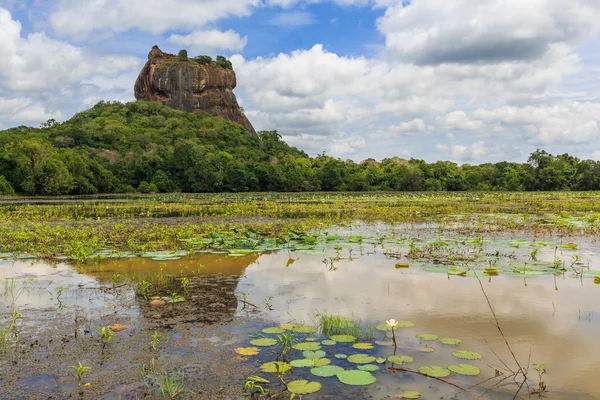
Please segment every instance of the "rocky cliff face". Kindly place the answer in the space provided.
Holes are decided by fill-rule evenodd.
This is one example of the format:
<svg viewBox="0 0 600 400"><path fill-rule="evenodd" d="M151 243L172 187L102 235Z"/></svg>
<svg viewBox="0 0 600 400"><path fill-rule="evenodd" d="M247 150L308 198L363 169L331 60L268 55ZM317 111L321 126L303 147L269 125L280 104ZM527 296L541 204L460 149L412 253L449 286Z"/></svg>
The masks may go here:
<svg viewBox="0 0 600 400"><path fill-rule="evenodd" d="M236 76L233 70L222 66L214 62L199 61L195 59L184 59L180 57L162 52L158 47L154 46L149 54L147 62L137 78L134 89L136 99L143 99L160 102L171 107L189 112L198 111L203 111L243 125L251 134L256 134L255 130L239 106L233 90L236 86Z"/></svg>

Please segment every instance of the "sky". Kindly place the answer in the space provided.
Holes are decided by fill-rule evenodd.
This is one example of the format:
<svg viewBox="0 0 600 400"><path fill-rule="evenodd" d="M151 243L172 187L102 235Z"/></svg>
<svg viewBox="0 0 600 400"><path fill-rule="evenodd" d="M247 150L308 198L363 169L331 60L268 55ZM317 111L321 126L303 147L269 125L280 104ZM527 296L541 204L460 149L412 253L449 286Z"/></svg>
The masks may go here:
<svg viewBox="0 0 600 400"><path fill-rule="evenodd" d="M331 156L358 161L370 158L402 157L476 164L506 160L525 162L530 153L539 148L554 154L568 153L584 159L600 159L600 0L24 0L0 0L0 129L21 125L38 126L47 119L65 120L102 100L133 101L133 85L153 44L172 54L185 47L191 55L224 55L232 61L239 81L235 93L256 130L277 130L286 141L313 156L324 152Z"/></svg>

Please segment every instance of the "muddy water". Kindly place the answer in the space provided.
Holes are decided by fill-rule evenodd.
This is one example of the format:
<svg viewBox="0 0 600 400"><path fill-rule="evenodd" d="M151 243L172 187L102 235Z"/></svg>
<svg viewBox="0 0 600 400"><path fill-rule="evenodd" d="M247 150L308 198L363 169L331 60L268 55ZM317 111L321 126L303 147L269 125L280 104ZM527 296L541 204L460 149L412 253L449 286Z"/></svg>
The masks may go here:
<svg viewBox="0 0 600 400"><path fill-rule="evenodd" d="M332 265L322 256L283 252L232 257L222 254L199 254L174 261L156 261L145 259L120 259L79 267L64 264L26 263L1 263L0 271L5 291L0 301L3 327L13 306L25 315L20 327L23 337L41 338L43 329L60 331L50 320L66 326L72 323L74 306L87 317L80 334L95 336L95 327L119 321L129 328L125 337L116 337L112 355L111 385L103 385L100 377L88 390L98 389L90 398L116 398L115 392L126 398L144 394L145 383L130 372L137 367L128 360L138 360L148 350L135 347L147 343L150 329L168 328L171 336L161 356L167 366L181 365L193 369L190 377L206 374L216 386L230 384L229 395L217 396L196 391L196 398L236 398L245 376L261 372L252 360L243 363L243 373L233 367L240 362L233 352L234 347L248 346L248 334L257 332L267 324L290 322L312 323L316 311L351 317L367 324L378 324L390 318L413 321L416 326L398 331L399 353L415 357L414 369L422 365L447 365L462 362L449 354L456 349L434 342L426 343L438 351L422 355L414 350L426 344L415 338L419 332L463 339L459 348L483 353L483 360L472 362L482 368L481 378L451 376L451 381L466 387L494 377L496 369L506 374L506 366L515 369L515 363L496 327L477 278L425 272L418 268L394 268L397 260L389 259L379 251L356 254L350 260L347 251ZM600 399L597 372L600 368L600 285L595 285L591 277L575 278L568 273L557 277L546 276L524 279L509 276L481 277L483 287L493 305L502 328L519 362L524 364L543 363L549 374L544 377L551 399ZM422 377L376 371L377 383L364 388L353 388L339 384L335 378L317 378L300 369L292 378L322 381L324 389L310 398L390 399L400 389L419 389L425 398L451 398L457 392L447 385ZM155 311L126 283L161 276L190 277L192 291L185 302L168 306L168 311ZM27 396L51 393L60 399L66 388L72 391L75 384L67 367L34 369L35 359L20 371L20 389ZM501 399L512 398L516 388L509 386L486 393L486 398ZM377 355L386 356L393 352L393 348L376 348ZM358 351L338 345L333 351L351 354ZM228 364L227 372L210 361L216 358ZM11 380L11 376L0 366L0 381ZM61 296L62 310L57 299L57 290L60 286L66 289ZM246 293L246 302L260 307L260 312L240 301ZM206 325L219 324L214 332L205 330ZM95 337L87 349L97 352ZM19 291L19 282L29 281L25 290ZM480 396L485 385L472 390ZM47 363L76 363L59 359ZM118 356L121 351L128 357L120 362ZM39 357L39 351L22 354ZM13 290L6 286L15 278ZM262 356L259 362L273 360ZM101 369L94 363L95 374ZM354 367L335 361L346 368Z"/></svg>

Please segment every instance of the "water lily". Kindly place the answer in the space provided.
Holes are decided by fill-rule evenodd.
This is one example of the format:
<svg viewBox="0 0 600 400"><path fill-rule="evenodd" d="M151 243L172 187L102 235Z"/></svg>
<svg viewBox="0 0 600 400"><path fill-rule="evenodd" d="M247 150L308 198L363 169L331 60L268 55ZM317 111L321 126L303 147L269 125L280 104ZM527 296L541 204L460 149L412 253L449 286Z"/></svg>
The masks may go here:
<svg viewBox="0 0 600 400"><path fill-rule="evenodd" d="M394 328L397 326L398 322L394 319L389 319L391 320L386 320L386 324L391 327Z"/></svg>

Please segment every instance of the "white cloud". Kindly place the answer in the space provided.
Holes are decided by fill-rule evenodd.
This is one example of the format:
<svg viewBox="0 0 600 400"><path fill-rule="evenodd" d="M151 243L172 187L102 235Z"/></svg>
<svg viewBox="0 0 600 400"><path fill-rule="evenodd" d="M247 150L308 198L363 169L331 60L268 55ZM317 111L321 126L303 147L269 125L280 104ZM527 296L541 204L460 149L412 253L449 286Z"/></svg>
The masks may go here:
<svg viewBox="0 0 600 400"><path fill-rule="evenodd" d="M202 52L210 53L217 50L242 51L248 42L248 37L242 37L236 32L232 30L224 31L226 32L215 30L205 30L203 31L196 31L186 35L174 34L169 37L169 42L185 46L189 46L190 50L198 54Z"/></svg>
<svg viewBox="0 0 600 400"><path fill-rule="evenodd" d="M441 152L438 158L439 159L447 160L446 159L460 163L468 162L476 160L481 161L489 152L483 141L480 141L469 145L449 144L451 145L438 144L434 147Z"/></svg>
<svg viewBox="0 0 600 400"><path fill-rule="evenodd" d="M553 44L574 44L594 36L599 31L597 21L600 16L600 3L586 0L502 0L415 0L407 7L398 2L390 6L378 23L379 30L386 36L386 48L391 54L420 64L498 62L535 59L546 53Z"/></svg>
<svg viewBox="0 0 600 400"><path fill-rule="evenodd" d="M443 126L448 130L464 130L468 131L473 130L479 130L484 127L484 123L480 121L474 120L470 120L467 115L464 111L454 111L443 116L436 118L436 121Z"/></svg>
<svg viewBox="0 0 600 400"><path fill-rule="evenodd" d="M295 11L289 12L279 13L269 20L269 24L285 28L291 28L304 26L313 24L317 22L317 20L313 14L308 12L302 11Z"/></svg>

